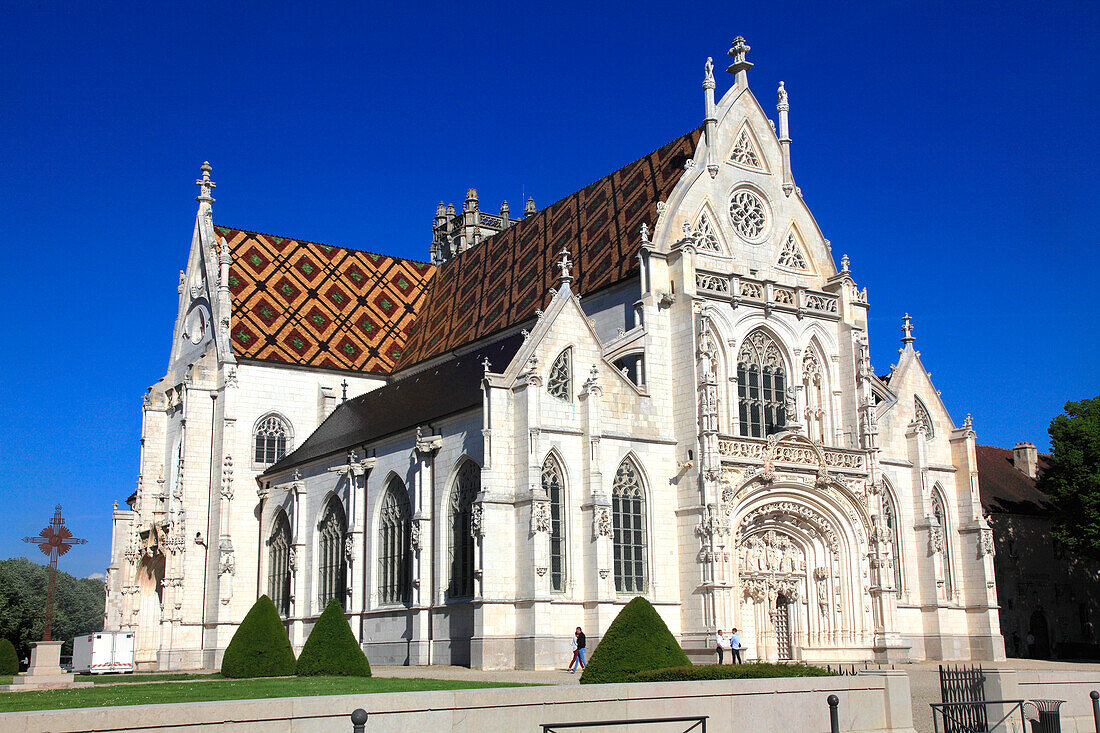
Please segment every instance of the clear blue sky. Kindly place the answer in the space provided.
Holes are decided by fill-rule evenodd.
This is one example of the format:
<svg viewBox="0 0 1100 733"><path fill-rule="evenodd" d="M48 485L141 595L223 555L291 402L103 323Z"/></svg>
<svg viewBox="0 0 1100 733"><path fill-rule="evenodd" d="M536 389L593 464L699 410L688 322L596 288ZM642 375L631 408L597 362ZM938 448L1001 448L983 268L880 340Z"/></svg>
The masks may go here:
<svg viewBox="0 0 1100 733"><path fill-rule="evenodd" d="M913 314L918 348L956 421L972 412L980 442L1007 445L1025 439L1047 448L1046 426L1067 400L1100 395L1100 349L1096 332L1098 42L1100 11L1096 2L646 3L346 3L96 3L8 0L0 8L5 70L0 76L0 196L8 273L2 318L9 376L0 383L0 558L28 553L20 538L38 531L61 501L74 532L92 541L63 558L62 567L80 576L103 570L108 559L110 502L126 498L136 485L141 394L165 370L176 303L177 273L185 264L194 217L197 169L206 158L214 165L216 223L424 259L428 253L430 219L440 198L458 203L470 185L492 206L507 197L517 212L524 190L544 206L698 125L703 118L702 64L710 54L720 69L733 36L743 34L751 46L750 85L769 111L781 78L790 92L794 176L836 254L849 253L857 281L870 287L872 360L880 373L896 358L902 312Z"/></svg>

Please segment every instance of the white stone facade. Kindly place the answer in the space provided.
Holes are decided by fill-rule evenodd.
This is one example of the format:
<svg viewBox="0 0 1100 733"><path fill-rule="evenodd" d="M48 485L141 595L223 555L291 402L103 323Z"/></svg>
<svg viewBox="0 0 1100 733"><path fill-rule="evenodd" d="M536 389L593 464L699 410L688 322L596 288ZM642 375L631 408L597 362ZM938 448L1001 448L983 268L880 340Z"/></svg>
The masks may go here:
<svg viewBox="0 0 1100 733"><path fill-rule="evenodd" d="M630 597L645 595L696 660L706 661L715 629L740 628L747 658L821 660L1002 659L989 532L978 501L973 429L953 422L915 351L908 321L899 362L885 380L874 375L868 355L867 290L858 288L845 257L839 269L790 172L787 91L780 86L775 128L747 85L746 45L732 48L734 84L716 104L710 61L705 72L705 133L668 201L656 203L654 230L631 233L640 242L638 278L582 302L571 289L567 262L558 288L510 363L485 365L483 406L444 417L263 476L249 458L256 421L273 411L287 418L299 443L320 423L346 377L353 396L395 380L255 363L238 364L215 330L203 342L175 348L169 370L147 397L137 506L133 511L116 511L107 628L137 628L140 662L164 668L213 665L257 595L269 591L271 529L285 512L293 543L287 627L297 648L320 613L318 525L333 494L347 517L345 609L371 662L537 668L560 666L573 628L583 626L594 644ZM396 478L407 491L411 513L408 602L381 604L380 515L385 490ZM452 491L464 460L477 464L481 480L468 517L473 541L471 593L452 593ZM202 277L198 296L182 285L177 343L184 344L188 314L205 291L218 321L217 270L205 261L214 241L206 202L201 204L186 282ZM549 455L561 471L557 515L541 474ZM631 489L615 493L621 471Z"/></svg>

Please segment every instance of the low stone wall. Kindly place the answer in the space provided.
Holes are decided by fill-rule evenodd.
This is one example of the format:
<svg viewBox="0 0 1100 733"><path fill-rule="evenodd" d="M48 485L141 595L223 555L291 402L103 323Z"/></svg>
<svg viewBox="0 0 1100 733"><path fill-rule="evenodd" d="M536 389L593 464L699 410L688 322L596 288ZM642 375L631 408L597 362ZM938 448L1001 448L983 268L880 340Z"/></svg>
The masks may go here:
<svg viewBox="0 0 1100 733"><path fill-rule="evenodd" d="M1095 729L1090 691L1100 689L1100 670L1052 669L1041 670L1023 670L1001 669L986 670L985 696L987 700L1018 700L1055 699L1066 701L1060 708L1062 733L1094 733ZM1009 727L1010 733L1016 729Z"/></svg>
<svg viewBox="0 0 1100 733"><path fill-rule="evenodd" d="M829 729L828 695L838 695L841 730L852 733L913 733L908 678L903 672L884 671L844 677L539 687L294 698L0 714L0 730L9 733L54 733L138 731L152 733L191 733L221 731L244 733L287 731L294 733L351 733L350 713L361 706L370 714L366 729L372 733L415 731L474 733L541 733L541 724L709 715L707 730L716 733L752 731L781 731L785 733L820 733ZM602 728L609 733L623 728Z"/></svg>

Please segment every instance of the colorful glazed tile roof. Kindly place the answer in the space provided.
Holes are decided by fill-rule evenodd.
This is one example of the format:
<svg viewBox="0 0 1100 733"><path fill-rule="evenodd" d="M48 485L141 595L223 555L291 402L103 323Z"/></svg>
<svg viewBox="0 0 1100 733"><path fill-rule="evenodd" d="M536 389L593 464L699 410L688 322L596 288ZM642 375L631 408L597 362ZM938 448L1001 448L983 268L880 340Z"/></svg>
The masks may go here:
<svg viewBox="0 0 1100 733"><path fill-rule="evenodd" d="M650 154L614 172L482 242L443 264L435 275L428 298L397 363L399 370L533 318L548 289L556 283L558 270L553 266L563 248L571 250L575 290L584 297L636 274L641 224L654 225L657 202L666 200L683 173L685 161L693 155L702 131L701 127L683 135Z"/></svg>
<svg viewBox="0 0 1100 733"><path fill-rule="evenodd" d="M217 235L226 239L233 257L229 281L233 304L230 338L236 354L240 357L327 368L389 374L403 355L410 328L421 308L436 268L428 264L328 245L216 226Z"/></svg>

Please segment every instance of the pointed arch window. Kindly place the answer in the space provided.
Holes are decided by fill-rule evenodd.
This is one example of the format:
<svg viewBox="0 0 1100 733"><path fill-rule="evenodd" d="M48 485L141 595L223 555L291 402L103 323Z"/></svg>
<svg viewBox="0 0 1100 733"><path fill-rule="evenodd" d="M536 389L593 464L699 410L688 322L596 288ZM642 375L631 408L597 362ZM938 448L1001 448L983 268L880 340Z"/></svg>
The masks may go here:
<svg viewBox="0 0 1100 733"><path fill-rule="evenodd" d="M893 580L896 594L900 597L904 594L903 582L902 555L899 516L895 499L891 490L887 487L883 494L883 507L884 521L888 538L891 544L891 552L893 560Z"/></svg>
<svg viewBox="0 0 1100 733"><path fill-rule="evenodd" d="M338 497L332 496L328 501L318 527L318 577L319 583L318 602L321 610L334 598L343 606L346 601L346 578L345 545L347 533L346 515Z"/></svg>
<svg viewBox="0 0 1100 733"><path fill-rule="evenodd" d="M260 419L256 424L254 431L254 464L266 466L273 464L284 457L290 448L292 433L290 424L280 416L275 414L269 414Z"/></svg>
<svg viewBox="0 0 1100 733"><path fill-rule="evenodd" d="M821 360L813 349L808 349L803 357L802 372L803 387L806 398L805 418L807 423L807 433L811 440L824 442L825 434L825 399L824 374Z"/></svg>
<svg viewBox="0 0 1100 733"><path fill-rule="evenodd" d="M777 266L800 270L809 270L809 266L800 242L793 230L788 233L787 238L781 250L777 263Z"/></svg>
<svg viewBox="0 0 1100 733"><path fill-rule="evenodd" d="M942 586L944 598L950 599L954 596L954 590L951 534L946 504L938 484L933 491L932 500L932 509L934 524L930 531L933 533L932 541L933 549L941 555L942 560L937 569L938 574L937 585Z"/></svg>
<svg viewBox="0 0 1100 733"><path fill-rule="evenodd" d="M268 541L269 559L268 595L281 616L285 617L289 615L291 576L289 561L290 546L292 542L289 522L285 512L280 509L275 519L274 526Z"/></svg>
<svg viewBox="0 0 1100 733"><path fill-rule="evenodd" d="M759 169L763 169L761 157L746 124L740 129L729 157L730 162L743 166Z"/></svg>
<svg viewBox="0 0 1100 733"><path fill-rule="evenodd" d="M786 409L785 405L787 384L785 363L778 347L764 331L755 331L744 340L738 353L738 387L740 432L743 437L762 437L783 431L786 424Z"/></svg>
<svg viewBox="0 0 1100 733"><path fill-rule="evenodd" d="M926 407L919 397L914 396L914 412L915 416L914 421L919 425L924 427L926 440L932 440L934 437L934 427L928 411Z"/></svg>
<svg viewBox="0 0 1100 733"><path fill-rule="evenodd" d="M712 221L706 209L704 209L700 214L692 231L692 238L695 240L697 248L701 250L720 252L721 248L714 223Z"/></svg>
<svg viewBox="0 0 1100 733"><path fill-rule="evenodd" d="M611 492L612 508L614 575L616 592L645 594L647 586L647 545L645 497L637 466L628 456L618 467Z"/></svg>
<svg viewBox="0 0 1100 733"><path fill-rule="evenodd" d="M451 598L463 598L472 597L474 590L474 561L473 510L475 498L480 490L480 469L473 461L466 459L460 467L455 479L450 498L450 528L451 532L450 553L451 570L449 592Z"/></svg>
<svg viewBox="0 0 1100 733"><path fill-rule="evenodd" d="M552 591L561 592L565 590L566 570L566 537L564 489L563 473L559 464L552 454L547 456L542 467L541 484L543 490L549 498L550 514L550 574Z"/></svg>
<svg viewBox="0 0 1100 733"><path fill-rule="evenodd" d="M383 499L380 518L378 543L378 591L380 603L384 605L408 603L411 595L412 557L410 544L411 526L411 513L408 491L402 482L395 477L388 483Z"/></svg>
<svg viewBox="0 0 1100 733"><path fill-rule="evenodd" d="M547 381L547 390L549 394L557 399L567 402L571 402L572 388L571 349L567 348L557 356L551 366Z"/></svg>

